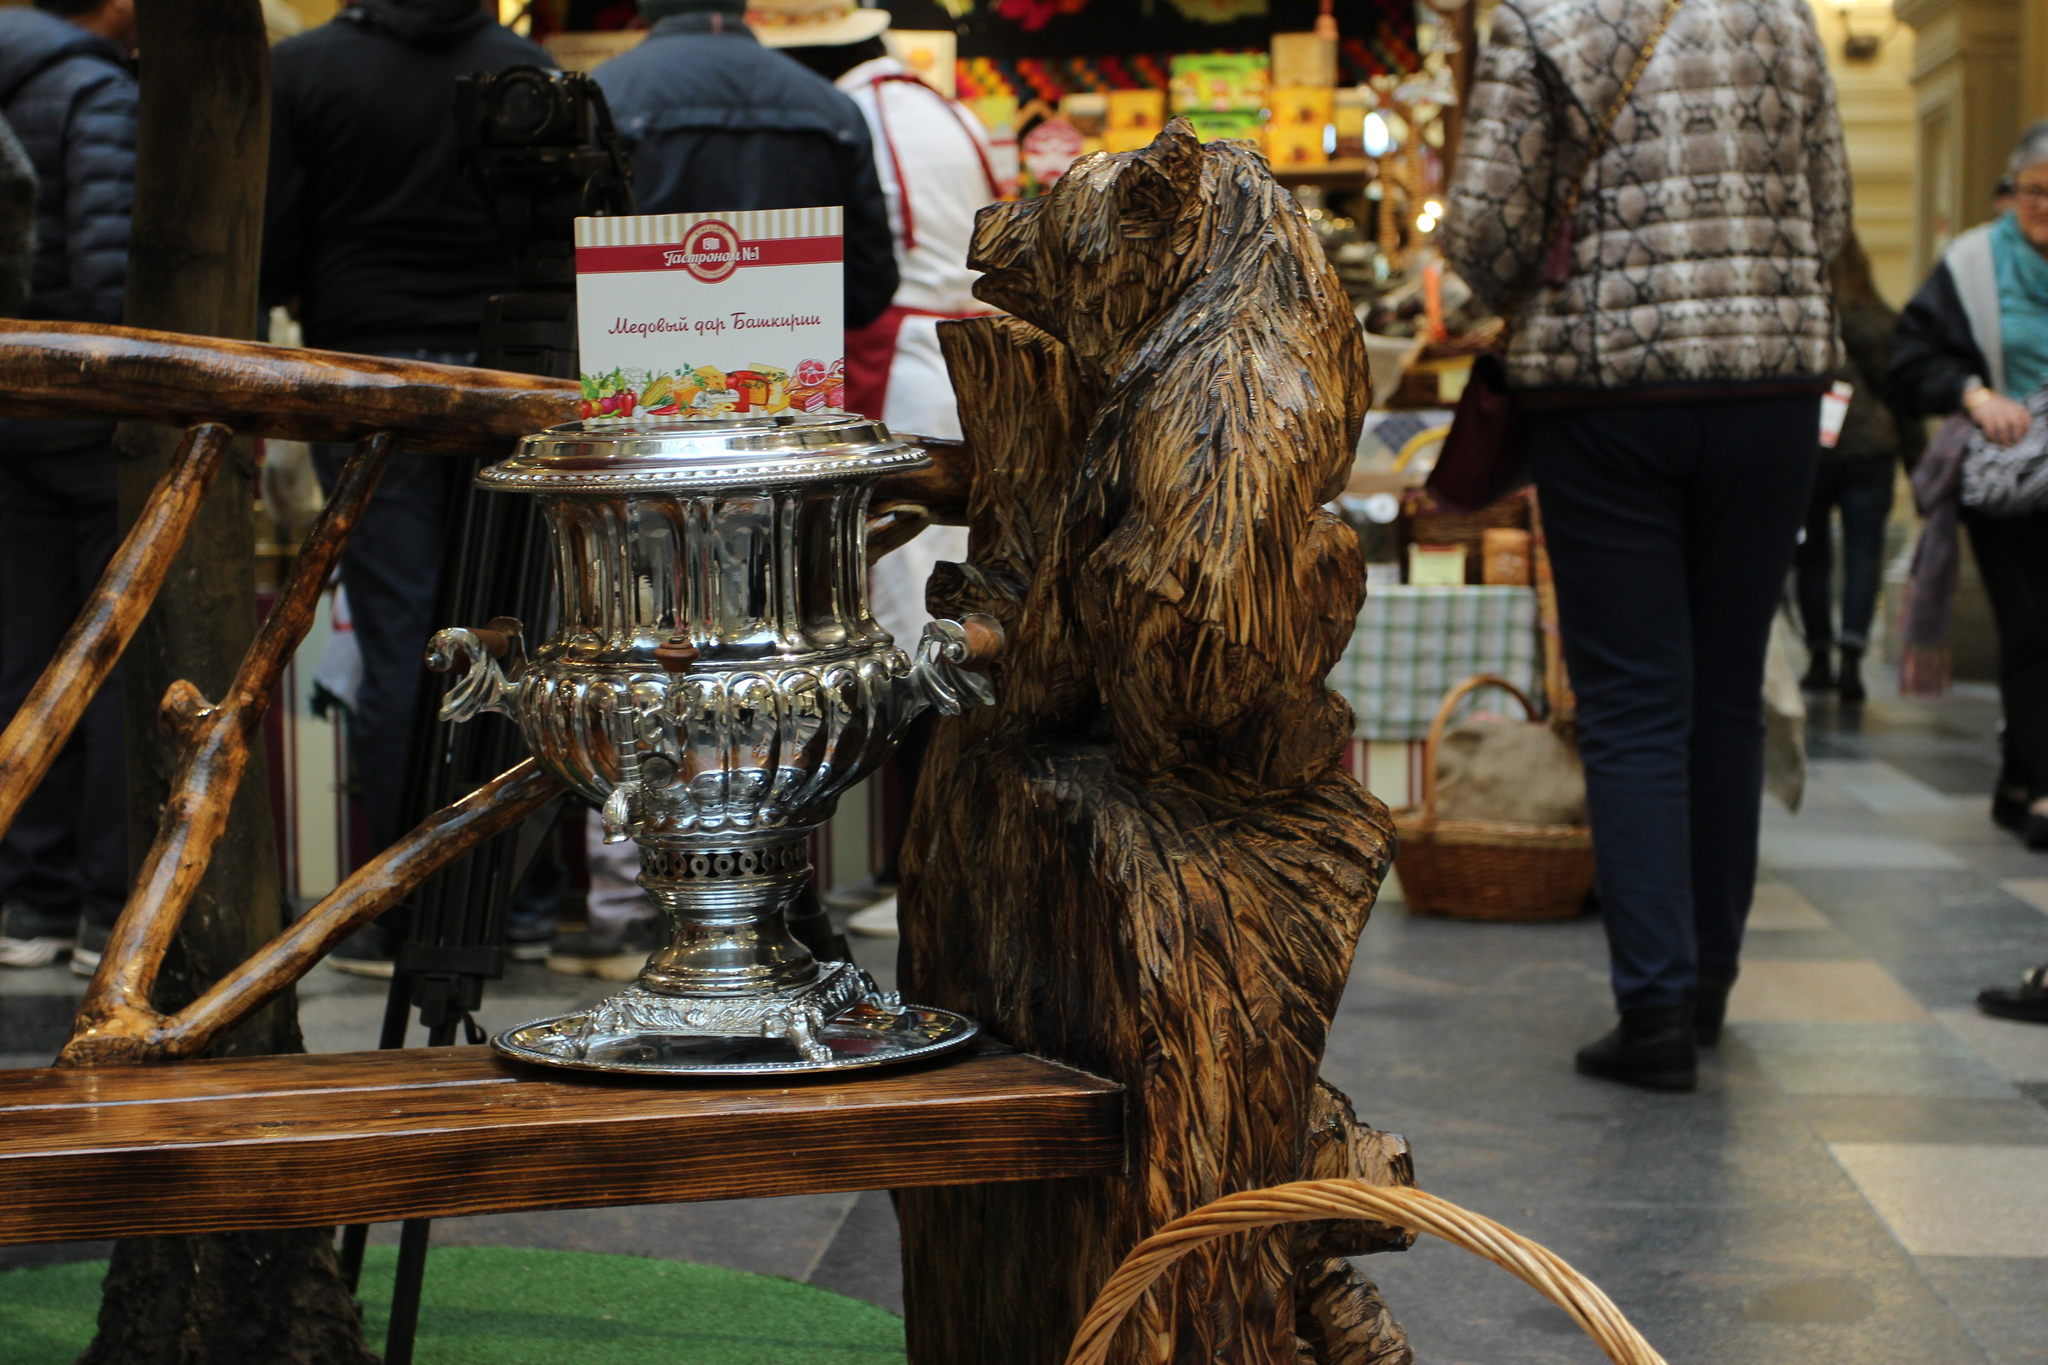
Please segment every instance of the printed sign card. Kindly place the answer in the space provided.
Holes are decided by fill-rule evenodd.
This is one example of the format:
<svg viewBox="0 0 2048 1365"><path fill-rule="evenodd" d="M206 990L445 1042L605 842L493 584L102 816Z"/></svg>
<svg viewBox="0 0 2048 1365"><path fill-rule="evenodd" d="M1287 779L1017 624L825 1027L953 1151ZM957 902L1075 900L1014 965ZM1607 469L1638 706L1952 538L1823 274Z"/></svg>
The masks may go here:
<svg viewBox="0 0 2048 1365"><path fill-rule="evenodd" d="M842 209L821 208L583 218L576 221L579 335L582 393L579 413L585 420L622 422L636 418L709 418L794 412L835 412L842 408L844 373Z"/></svg>

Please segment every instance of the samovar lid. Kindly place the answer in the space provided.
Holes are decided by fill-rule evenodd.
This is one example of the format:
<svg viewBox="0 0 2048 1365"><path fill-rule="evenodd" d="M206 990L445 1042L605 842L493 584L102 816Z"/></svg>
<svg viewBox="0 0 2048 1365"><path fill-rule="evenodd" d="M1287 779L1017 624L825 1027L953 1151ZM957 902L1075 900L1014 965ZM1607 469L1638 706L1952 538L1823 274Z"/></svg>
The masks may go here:
<svg viewBox="0 0 2048 1365"><path fill-rule="evenodd" d="M478 485L499 491L612 493L728 485L757 487L863 477L919 467L930 461L922 447L896 439L881 422L854 415L800 415L784 413L767 418L687 419L570 423L524 438L515 456L478 473Z"/></svg>

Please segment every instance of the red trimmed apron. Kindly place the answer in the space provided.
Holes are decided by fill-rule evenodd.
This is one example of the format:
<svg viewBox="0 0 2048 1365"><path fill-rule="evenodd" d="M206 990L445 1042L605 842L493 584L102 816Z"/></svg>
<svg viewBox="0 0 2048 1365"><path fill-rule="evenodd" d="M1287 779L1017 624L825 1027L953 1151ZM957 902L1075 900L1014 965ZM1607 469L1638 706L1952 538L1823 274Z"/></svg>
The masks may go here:
<svg viewBox="0 0 2048 1365"><path fill-rule="evenodd" d="M845 408L874 420L882 420L899 335L905 319L914 315L948 319L984 316L987 310L947 313L893 304L870 324L847 332L845 363ZM965 129L965 117L955 104L909 74L887 74L874 77L869 83L874 92L882 141L898 187L903 250L907 253L916 248L915 222L909 186L890 131L881 86L892 81L913 84L937 96ZM987 155L969 130L970 143L977 151L992 198L1001 198Z"/></svg>

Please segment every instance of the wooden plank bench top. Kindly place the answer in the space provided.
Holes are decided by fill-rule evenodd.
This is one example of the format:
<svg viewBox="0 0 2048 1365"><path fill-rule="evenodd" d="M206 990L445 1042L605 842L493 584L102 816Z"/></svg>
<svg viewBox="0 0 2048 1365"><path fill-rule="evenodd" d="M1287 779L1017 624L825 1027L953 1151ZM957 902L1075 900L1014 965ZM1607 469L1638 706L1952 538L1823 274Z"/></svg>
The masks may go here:
<svg viewBox="0 0 2048 1365"><path fill-rule="evenodd" d="M671 1083L517 1066L479 1046L201 1061L158 1067L0 1072L0 1244L383 1221L532 1209L656 1203L1118 1173L1124 1166L1122 1088L1110 1081L1030 1055L991 1046L927 1066L829 1077Z"/></svg>

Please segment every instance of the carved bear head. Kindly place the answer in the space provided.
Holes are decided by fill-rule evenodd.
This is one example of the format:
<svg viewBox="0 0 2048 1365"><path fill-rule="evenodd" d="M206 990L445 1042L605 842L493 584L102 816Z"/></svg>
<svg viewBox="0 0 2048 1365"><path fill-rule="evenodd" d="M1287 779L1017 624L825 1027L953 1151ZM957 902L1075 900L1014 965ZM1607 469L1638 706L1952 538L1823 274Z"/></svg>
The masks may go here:
<svg viewBox="0 0 2048 1365"><path fill-rule="evenodd" d="M1083 369L1099 376L1114 365L1114 359L1181 290L1201 204L1202 149L1187 121L1175 118L1144 150L1090 156L1076 163L1046 196L1028 201L990 205L979 213L968 265L985 273L973 290L978 298L1027 320L1062 340Z"/></svg>

